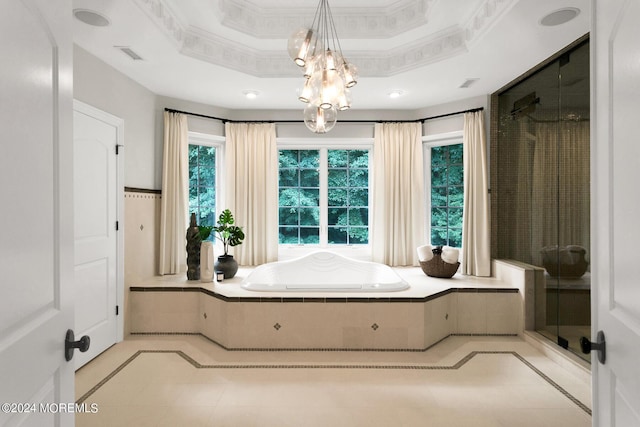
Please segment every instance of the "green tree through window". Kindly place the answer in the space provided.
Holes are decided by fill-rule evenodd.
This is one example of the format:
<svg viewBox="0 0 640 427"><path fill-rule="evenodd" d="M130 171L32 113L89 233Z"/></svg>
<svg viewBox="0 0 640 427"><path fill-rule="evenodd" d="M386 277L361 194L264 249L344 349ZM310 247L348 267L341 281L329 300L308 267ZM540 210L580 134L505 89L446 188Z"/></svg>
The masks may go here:
<svg viewBox="0 0 640 427"><path fill-rule="evenodd" d="M445 245L456 247L462 247L462 228L464 195L463 152L463 144L456 144L431 147L431 245Z"/></svg>
<svg viewBox="0 0 640 427"><path fill-rule="evenodd" d="M328 244L368 244L368 174L369 152L365 150L328 150Z"/></svg>
<svg viewBox="0 0 640 427"><path fill-rule="evenodd" d="M320 188L319 171L319 150L279 150L279 243L288 244L319 244L320 235L319 192Z"/></svg>
<svg viewBox="0 0 640 427"><path fill-rule="evenodd" d="M195 212L198 220L198 225L208 225L213 226L216 222L216 158L216 151L215 147L200 145L189 145L188 153L189 159L189 212Z"/></svg>
<svg viewBox="0 0 640 427"><path fill-rule="evenodd" d="M279 243L286 244L368 244L368 214L369 150L325 150L279 150ZM326 182L321 182L321 169L326 172ZM327 194L326 200L321 200L321 194ZM320 230L328 230L323 235Z"/></svg>

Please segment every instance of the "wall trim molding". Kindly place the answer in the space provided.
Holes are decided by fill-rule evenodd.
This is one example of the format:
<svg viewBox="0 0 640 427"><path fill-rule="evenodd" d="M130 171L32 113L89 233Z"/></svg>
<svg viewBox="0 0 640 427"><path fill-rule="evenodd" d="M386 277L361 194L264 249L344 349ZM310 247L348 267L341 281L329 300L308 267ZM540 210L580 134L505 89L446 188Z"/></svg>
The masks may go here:
<svg viewBox="0 0 640 427"><path fill-rule="evenodd" d="M137 193L154 194L158 194L158 195L162 194L162 190L147 189L132 187L126 187L125 185L124 189L125 193Z"/></svg>

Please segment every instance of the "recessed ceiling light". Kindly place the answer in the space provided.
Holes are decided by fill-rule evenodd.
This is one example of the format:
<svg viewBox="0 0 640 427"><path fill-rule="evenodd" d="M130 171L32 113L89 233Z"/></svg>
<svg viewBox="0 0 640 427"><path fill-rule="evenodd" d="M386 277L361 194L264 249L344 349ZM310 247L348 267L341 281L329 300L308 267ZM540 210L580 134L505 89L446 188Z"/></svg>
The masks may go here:
<svg viewBox="0 0 640 427"><path fill-rule="evenodd" d="M102 27L110 25L110 22L108 18L98 12L86 9L74 9L73 12L75 18L86 24L93 26Z"/></svg>
<svg viewBox="0 0 640 427"><path fill-rule="evenodd" d="M545 26L555 26L563 24L570 21L579 15L580 9L570 7L568 8L563 8L550 13L545 16L539 21L540 25Z"/></svg>
<svg viewBox="0 0 640 427"><path fill-rule="evenodd" d="M242 92L247 99L255 99L258 97L259 93L258 91L252 90L246 90Z"/></svg>
<svg viewBox="0 0 640 427"><path fill-rule="evenodd" d="M402 90L394 90L390 92L389 92L388 96L393 99L397 98L403 95L404 93L404 91Z"/></svg>

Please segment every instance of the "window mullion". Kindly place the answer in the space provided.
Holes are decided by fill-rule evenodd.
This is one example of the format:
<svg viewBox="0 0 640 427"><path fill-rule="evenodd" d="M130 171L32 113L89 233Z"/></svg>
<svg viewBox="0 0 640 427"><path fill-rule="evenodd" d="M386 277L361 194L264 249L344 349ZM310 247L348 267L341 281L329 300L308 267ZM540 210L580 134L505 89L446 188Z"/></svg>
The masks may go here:
<svg viewBox="0 0 640 427"><path fill-rule="evenodd" d="M320 154L319 172L320 188L319 192L320 198L319 205L320 215L320 245L325 246L328 244L328 152L327 148L320 148Z"/></svg>

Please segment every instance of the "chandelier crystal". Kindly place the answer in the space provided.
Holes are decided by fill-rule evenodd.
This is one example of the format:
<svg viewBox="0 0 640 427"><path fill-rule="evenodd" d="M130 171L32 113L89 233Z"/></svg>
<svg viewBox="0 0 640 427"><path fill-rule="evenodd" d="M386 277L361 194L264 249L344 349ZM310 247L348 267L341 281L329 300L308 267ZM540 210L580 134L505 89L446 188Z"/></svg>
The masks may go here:
<svg viewBox="0 0 640 427"><path fill-rule="evenodd" d="M344 58L333 20L328 0L320 0L311 27L299 29L293 33L288 41L288 53L295 64L302 68L305 81L302 89L299 93L298 100L307 104L304 113L305 125L312 131L316 133L326 133L334 127L337 119L337 111L343 111L351 107L351 97L349 89L357 84L358 74L357 67Z"/></svg>

